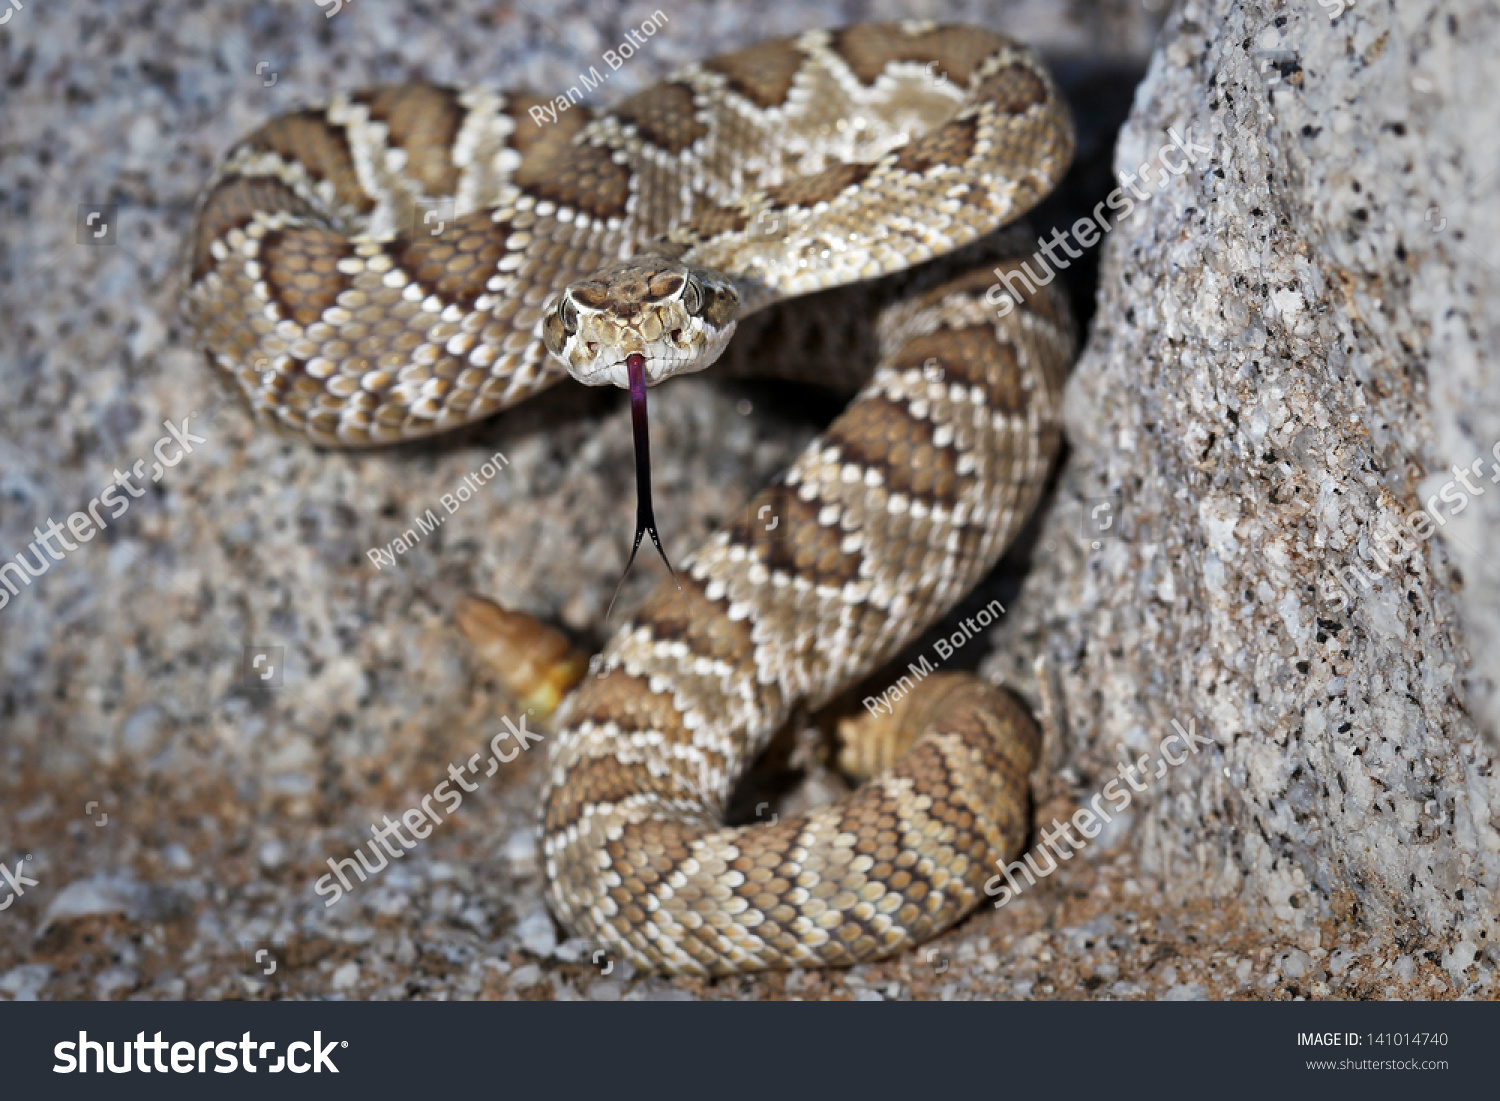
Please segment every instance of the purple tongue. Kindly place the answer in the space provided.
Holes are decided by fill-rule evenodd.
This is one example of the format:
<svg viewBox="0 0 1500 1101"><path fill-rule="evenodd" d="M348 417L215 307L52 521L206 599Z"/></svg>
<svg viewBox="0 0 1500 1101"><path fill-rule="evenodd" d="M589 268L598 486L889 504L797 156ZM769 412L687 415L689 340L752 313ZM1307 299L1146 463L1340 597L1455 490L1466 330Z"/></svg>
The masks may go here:
<svg viewBox="0 0 1500 1101"><path fill-rule="evenodd" d="M634 560L644 534L648 534L681 593L681 586L661 544L656 527L652 503L650 479L649 435L644 356L639 353L631 353L626 360L629 379L636 469L637 497L636 529L631 553L606 613L606 619Z"/></svg>

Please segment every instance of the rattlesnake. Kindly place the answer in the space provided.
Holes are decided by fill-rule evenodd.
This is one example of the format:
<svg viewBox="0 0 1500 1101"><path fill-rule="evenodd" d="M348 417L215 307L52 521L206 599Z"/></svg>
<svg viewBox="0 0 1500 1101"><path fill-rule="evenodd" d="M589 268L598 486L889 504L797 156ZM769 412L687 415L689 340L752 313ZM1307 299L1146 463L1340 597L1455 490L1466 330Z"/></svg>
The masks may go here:
<svg viewBox="0 0 1500 1101"><path fill-rule="evenodd" d="M1059 440L1059 391L1074 348L1067 310L1052 287L1018 297L995 283L1011 264L982 240L1049 192L1072 156L1071 120L1051 78L1031 51L984 29L908 23L807 32L692 65L599 115L578 106L538 123L539 96L412 84L359 92L273 120L232 148L201 197L189 250L185 310L209 355L275 423L332 446L358 446L420 437L483 417L535 393L570 370L587 383L643 383L713 362L740 318L806 293L870 280L879 363L850 406L799 458L632 615L558 714L543 800L542 839L550 903L562 923L645 967L682 974L841 964L887 955L945 929L975 904L998 856L1008 860L1027 832L1027 780L1039 735L1012 696L968 674L926 677L863 754L881 771L843 801L773 823L725 828L722 815L737 780L799 703L814 708L883 663L953 605L989 570L1034 504ZM958 250L971 266L962 272L918 266ZM836 292L808 301L832 314L853 308ZM800 321L805 335L834 316Z"/></svg>

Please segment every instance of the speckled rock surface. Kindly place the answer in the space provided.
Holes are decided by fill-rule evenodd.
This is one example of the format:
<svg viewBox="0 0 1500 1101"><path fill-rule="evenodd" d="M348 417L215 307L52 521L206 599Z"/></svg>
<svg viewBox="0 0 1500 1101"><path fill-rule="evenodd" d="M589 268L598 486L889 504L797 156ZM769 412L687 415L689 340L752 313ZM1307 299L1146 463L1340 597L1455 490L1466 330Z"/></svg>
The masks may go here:
<svg viewBox="0 0 1500 1101"><path fill-rule="evenodd" d="M250 126L333 89L415 77L542 87L569 85L658 6L73 1L28 5L0 30L0 563L85 509L175 428L204 438L111 522L0 608L0 861L36 882L0 914L0 997L1375 997L1485 990L1479 969L1445 971L1423 952L1442 915L1462 913L1444 950L1477 928L1478 890L1452 900L1487 865L1468 840L1488 818L1478 742L1458 718L1461 671L1449 578L1426 580L1420 645L1406 637L1357 649L1375 700L1412 692L1427 717L1397 725L1423 739L1445 819L1416 818L1426 850L1385 852L1403 818L1341 817L1310 778L1335 758L1337 717L1322 700L1320 736L1288 692L1316 697L1310 676L1285 666L1304 660L1350 662L1313 646L1307 619L1294 634L1240 623L1205 581L1264 566L1248 529L1227 526L1234 485L1260 483L1231 459L1218 406L1168 407L1225 377L1210 351L1240 345L1190 334L1182 349L1201 353L1186 372L1157 320L1123 310L1167 298L1114 285L1104 299L1109 316L1074 387L1075 456L1007 645L1041 646L1051 661L1061 733L1055 754L1074 756L1041 780L1043 825L1082 795L1118 743L1192 714L1228 749L1174 774L1129 828L1106 835L1088 853L1000 911L981 912L926 952L847 973L676 985L616 968L562 937L547 919L531 839L540 754L526 754L478 783L441 827L326 910L312 884L380 824L419 804L518 715L451 625L453 604L475 590L564 624L587 643L598 633L632 523L628 430L619 396L567 387L449 440L352 456L265 435L217 388L175 315L179 243L211 161ZM1179 28L1141 95L1127 163L1169 118L1209 127L1234 118L1234 148L1283 143L1258 174L1281 173L1262 228L1246 230L1246 186L1214 193L1224 240L1258 242L1246 255L1199 239L1199 175L1177 181L1106 246L1110 281L1154 285L1236 263L1299 277L1333 269L1321 249L1353 249L1359 279L1380 281L1390 259L1335 217L1297 160L1298 127L1270 122L1255 60L1232 42L1249 17L1192 15L1199 29ZM814 25L910 15L979 20L1041 44L1078 102L1144 69L1155 21L1140 3L689 3L612 79L605 101L647 84L674 64ZM680 556L784 463L831 412L779 387L687 379L660 391L653 407L658 514ZM1438 469L1432 397L1402 390L1390 360L1415 309L1364 306L1355 342L1387 429L1359 406L1372 472L1394 469L1387 452L1421 456L1423 469ZM1156 470L1190 488L1153 514L1134 496L1122 527L1158 516L1184 548L1174 597L1161 566L1170 556L1111 542L1094 558L1077 541L1079 496L1136 486ZM1229 282L1219 289L1246 316L1237 328L1290 355L1298 324L1354 316L1309 282L1292 328ZM1216 497L1196 465L1208 434L1152 436L1138 417L1155 400L1166 424L1218 426L1225 484ZM1293 368L1277 358L1282 397L1275 402L1262 372L1247 382L1244 427L1265 392L1264 437L1285 432ZM1208 57L1233 68L1238 114L1208 108L1198 78ZM1354 779L1391 784L1407 815L1416 784L1386 747ZM390 546L429 508L446 522L378 570L368 552ZM483 491L446 516L443 498L499 451L507 458ZM1450 277L1428 237L1406 239L1425 294ZM1349 109L1362 156L1385 118ZM1283 689L1242 707L1252 680L1281 675ZM1210 518L1222 574L1204 559L1198 526ZM1484 344L1450 317L1444 339ZM1199 665L1218 629L1230 654ZM639 596L655 575L645 568L622 599ZM1305 761L1289 795L1274 782ZM1221 766L1236 771L1233 787L1211 787ZM1342 58L1344 38L1312 38Z"/></svg>
<svg viewBox="0 0 1500 1101"><path fill-rule="evenodd" d="M1500 156L1495 99L1472 76L1493 58L1500 31L1493 6L1475 3L1271 4L1192 0L1170 20L1117 149L1116 170L1135 171L1176 131L1207 148L1180 177L1165 173L1107 245L1096 326L1066 398L1072 456L994 675L1035 676L1035 654L1046 655L1032 692L1051 699L1057 751L1083 800L1140 754L1153 754L1176 720L1212 740L1150 782L1131 812L1131 848L1162 879L1244 903L1272 928L1356 927L1439 960L1456 989L1493 989L1500 862L1500 788L1494 775L1495 522L1500 513L1493 262L1500 212L1493 201ZM1450 465L1476 463L1473 493L1457 487ZM1435 518L1405 525L1432 497ZM1384 515L1403 527L1404 541L1385 535Z"/></svg>

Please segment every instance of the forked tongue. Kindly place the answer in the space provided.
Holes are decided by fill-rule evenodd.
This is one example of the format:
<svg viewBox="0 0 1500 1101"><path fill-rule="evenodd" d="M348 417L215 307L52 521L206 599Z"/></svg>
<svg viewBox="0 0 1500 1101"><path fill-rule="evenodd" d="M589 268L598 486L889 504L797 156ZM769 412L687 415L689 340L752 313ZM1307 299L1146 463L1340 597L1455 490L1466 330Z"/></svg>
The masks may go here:
<svg viewBox="0 0 1500 1101"><path fill-rule="evenodd" d="M650 476L649 433L644 355L632 352L626 359L629 382L634 442L637 494L636 529L631 553L606 612L606 621L633 562L644 535L648 534L681 593L681 584L662 546L656 527L652 502Z"/></svg>

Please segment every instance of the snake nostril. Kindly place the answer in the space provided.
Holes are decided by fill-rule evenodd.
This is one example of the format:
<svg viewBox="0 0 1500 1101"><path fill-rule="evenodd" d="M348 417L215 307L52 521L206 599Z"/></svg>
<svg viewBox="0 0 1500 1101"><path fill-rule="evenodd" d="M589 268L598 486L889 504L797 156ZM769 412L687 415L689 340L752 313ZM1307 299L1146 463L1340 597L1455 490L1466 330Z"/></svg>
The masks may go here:
<svg viewBox="0 0 1500 1101"><path fill-rule="evenodd" d="M682 342L682 331L680 328L674 329L668 334L670 339L675 343L680 345Z"/></svg>
<svg viewBox="0 0 1500 1101"><path fill-rule="evenodd" d="M586 342L586 351L591 358L597 357L599 353L599 345L595 342Z"/></svg>

